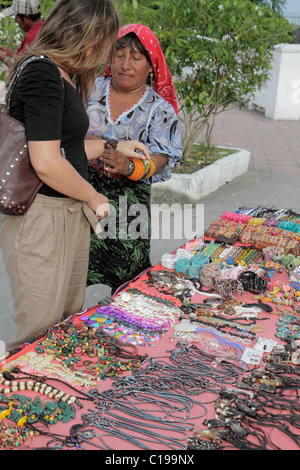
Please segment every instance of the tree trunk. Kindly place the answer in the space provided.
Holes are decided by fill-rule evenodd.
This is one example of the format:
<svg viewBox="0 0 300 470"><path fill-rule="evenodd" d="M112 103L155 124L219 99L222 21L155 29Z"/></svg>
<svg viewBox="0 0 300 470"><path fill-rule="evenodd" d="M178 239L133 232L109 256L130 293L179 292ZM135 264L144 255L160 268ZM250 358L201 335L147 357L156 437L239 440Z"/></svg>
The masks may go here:
<svg viewBox="0 0 300 470"><path fill-rule="evenodd" d="M199 125L196 125L190 126L190 123L187 124L186 129L188 129L193 128L189 132L185 131L185 134L183 140L183 159L185 159L189 158L191 151L193 147L196 142L196 140L199 135L208 123L210 118L209 117L203 118L199 117Z"/></svg>

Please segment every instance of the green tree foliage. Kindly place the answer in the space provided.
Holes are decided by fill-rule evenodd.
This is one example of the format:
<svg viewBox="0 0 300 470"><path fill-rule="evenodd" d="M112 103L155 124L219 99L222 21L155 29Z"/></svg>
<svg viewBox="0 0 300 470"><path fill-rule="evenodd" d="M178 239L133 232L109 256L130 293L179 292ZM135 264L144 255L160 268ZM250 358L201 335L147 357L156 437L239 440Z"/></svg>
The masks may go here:
<svg viewBox="0 0 300 470"><path fill-rule="evenodd" d="M193 145L202 131L211 130L215 115L236 103L243 106L266 81L270 73L273 49L275 45L292 41L291 27L287 20L266 5L257 5L248 0L118 0L118 4L122 23L140 22L149 26L157 35L164 51L174 80L180 107L179 119L184 123L183 146L184 157L188 158Z"/></svg>

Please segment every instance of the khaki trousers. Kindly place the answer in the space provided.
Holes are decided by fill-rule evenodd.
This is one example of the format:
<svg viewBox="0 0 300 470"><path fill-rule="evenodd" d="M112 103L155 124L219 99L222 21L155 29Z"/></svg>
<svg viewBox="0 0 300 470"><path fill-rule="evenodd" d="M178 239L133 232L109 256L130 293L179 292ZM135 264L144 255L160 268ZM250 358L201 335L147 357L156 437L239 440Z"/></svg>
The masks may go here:
<svg viewBox="0 0 300 470"><path fill-rule="evenodd" d="M84 210L84 203L68 198L54 198L38 195L25 216L0 216L0 244L10 281L15 310L16 337L6 345L7 351L11 350L71 315L81 311L85 296L90 244L90 225Z"/></svg>

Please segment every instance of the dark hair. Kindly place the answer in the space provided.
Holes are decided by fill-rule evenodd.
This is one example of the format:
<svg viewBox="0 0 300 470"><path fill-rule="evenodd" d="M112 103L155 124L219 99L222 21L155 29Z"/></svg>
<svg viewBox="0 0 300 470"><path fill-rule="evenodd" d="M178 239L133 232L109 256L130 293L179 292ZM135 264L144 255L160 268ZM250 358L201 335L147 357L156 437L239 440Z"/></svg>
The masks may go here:
<svg viewBox="0 0 300 470"><path fill-rule="evenodd" d="M40 17L41 19L41 12L39 12L35 14L23 14L17 13L16 16L18 16L22 21L24 20L24 16L29 16L30 18L33 22L39 19Z"/></svg>
<svg viewBox="0 0 300 470"><path fill-rule="evenodd" d="M137 36L134 32L131 32L118 39L116 45L116 49L117 51L122 49L128 46L132 49L130 50L136 50L140 53L144 55L149 63L150 65L151 63L150 57L146 49Z"/></svg>

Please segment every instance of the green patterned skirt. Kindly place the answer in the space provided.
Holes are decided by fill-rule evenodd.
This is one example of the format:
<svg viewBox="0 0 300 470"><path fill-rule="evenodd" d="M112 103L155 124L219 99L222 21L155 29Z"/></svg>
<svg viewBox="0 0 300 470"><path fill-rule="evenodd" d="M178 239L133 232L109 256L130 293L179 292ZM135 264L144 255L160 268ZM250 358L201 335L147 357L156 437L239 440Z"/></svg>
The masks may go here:
<svg viewBox="0 0 300 470"><path fill-rule="evenodd" d="M132 181L126 178L118 179L113 179L99 173L94 168L89 167L90 182L97 191L105 195L109 200L111 207L109 216L101 222L103 232L99 235L92 233L91 238L89 267L87 285L97 284L99 283L108 285L114 290L132 279L143 271L151 266L150 256L151 217L150 210L151 186L142 182Z"/></svg>

